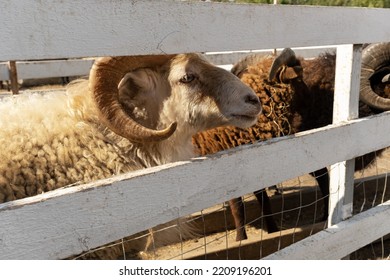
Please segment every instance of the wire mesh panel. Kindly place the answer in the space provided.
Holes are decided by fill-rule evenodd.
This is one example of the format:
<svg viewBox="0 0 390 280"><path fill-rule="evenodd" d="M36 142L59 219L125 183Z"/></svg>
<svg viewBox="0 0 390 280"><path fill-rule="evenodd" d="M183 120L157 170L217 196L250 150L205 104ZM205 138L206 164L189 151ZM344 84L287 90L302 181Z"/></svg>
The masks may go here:
<svg viewBox="0 0 390 280"><path fill-rule="evenodd" d="M271 206L274 220L278 228L276 232L268 232L263 206L253 192L242 197L245 211L245 227L248 239L240 241L236 241L236 230L229 203L225 202L203 210L188 216L157 227L149 231L145 231L110 244L91 250L71 258L80 259L110 258L118 259L260 259L316 233L326 228L326 223L323 219L324 211L324 199L317 183L318 178L308 175L304 175L280 183L264 190L270 199ZM355 173L354 196L353 203L354 207L353 214L361 213L390 199L390 190L388 176L390 169L390 152L386 150L373 164L361 171ZM390 251L390 241L387 235L350 254L350 259L389 259Z"/></svg>
<svg viewBox="0 0 390 280"><path fill-rule="evenodd" d="M319 221L322 214L322 199L319 195L315 185L289 186L281 186L283 193L270 194L274 209L281 208L274 213L276 223L281 226L281 231L268 233L264 224L264 217L254 196L249 194L244 200L248 220L245 226L247 230L248 239L244 241L236 241L234 225L229 207L225 203L195 214L188 220L194 230L193 236L184 237L185 233L180 234L180 225L174 222L154 230L153 234L148 231L129 237L74 257L76 259L114 258L115 259L258 259L264 257L325 228L327 224ZM370 250L358 251L350 258L368 259L380 256L384 258L387 252L385 239L380 248L376 242L370 246L374 255L369 255ZM166 245L155 244L152 237L161 238L161 235L176 236L176 240L168 240ZM360 193L356 199L362 200Z"/></svg>

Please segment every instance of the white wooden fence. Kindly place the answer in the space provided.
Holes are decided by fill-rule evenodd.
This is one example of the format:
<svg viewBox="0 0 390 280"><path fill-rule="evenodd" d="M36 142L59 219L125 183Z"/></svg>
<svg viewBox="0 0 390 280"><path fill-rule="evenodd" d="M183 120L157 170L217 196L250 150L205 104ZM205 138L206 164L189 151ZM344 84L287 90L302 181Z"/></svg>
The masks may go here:
<svg viewBox="0 0 390 280"><path fill-rule="evenodd" d="M390 114L386 113L363 119L356 119L360 62L360 43L390 41L390 10L382 9L256 5L171 1L131 1L113 0L23 1L5 0L0 2L0 35L0 61L35 59L48 59L120 55L243 50L331 45L338 45L335 117L336 123L327 127L238 148L233 152L223 152L214 156L175 163L130 173L99 182L57 190L40 195L0 205L0 259L53 259L64 258L115 240L230 199L280 182L338 162L342 162L371 151L390 146ZM339 200L331 203L337 206L329 228L268 257L269 258L338 259L390 232L390 201L343 221L350 213L349 181L351 161L346 162L346 171L339 167L337 189L347 188ZM346 177L340 184L340 174Z"/></svg>

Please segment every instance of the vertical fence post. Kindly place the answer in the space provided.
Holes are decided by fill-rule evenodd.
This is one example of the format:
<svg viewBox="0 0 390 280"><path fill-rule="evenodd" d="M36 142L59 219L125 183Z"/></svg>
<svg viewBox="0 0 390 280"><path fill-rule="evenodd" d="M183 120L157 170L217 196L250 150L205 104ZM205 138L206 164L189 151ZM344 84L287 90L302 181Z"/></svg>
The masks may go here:
<svg viewBox="0 0 390 280"><path fill-rule="evenodd" d="M15 61L9 61L8 64L9 74L11 86L11 90L13 94L17 94L19 93L18 82L17 72L16 63Z"/></svg>
<svg viewBox="0 0 390 280"><path fill-rule="evenodd" d="M274 56L275 55L277 54L277 49L276 48L272 50L274 51L272 52ZM273 0L273 5L278 5L278 0Z"/></svg>
<svg viewBox="0 0 390 280"><path fill-rule="evenodd" d="M360 80L361 58L362 45L342 45L337 47L336 73L333 115L333 123L338 123L349 120L358 118ZM352 216L353 204L354 163L354 159L352 159L332 165L330 169L330 205L328 224L330 226L335 224Z"/></svg>

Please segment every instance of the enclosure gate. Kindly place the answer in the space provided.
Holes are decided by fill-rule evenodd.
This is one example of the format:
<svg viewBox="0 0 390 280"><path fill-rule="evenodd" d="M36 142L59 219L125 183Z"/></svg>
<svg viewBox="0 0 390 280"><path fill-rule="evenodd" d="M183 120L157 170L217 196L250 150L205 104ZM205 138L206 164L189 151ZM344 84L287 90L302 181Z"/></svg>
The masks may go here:
<svg viewBox="0 0 390 280"><path fill-rule="evenodd" d="M329 228L268 257L278 259L339 259L390 232L390 201L351 218L353 157L390 146L390 114L386 113L363 119L357 119L361 44L366 43L390 41L389 10L381 9L258 5L172 1L100 1L96 0L76 1L21 1L5 0L0 3L1 33L6 40L0 41L0 61L130 55L193 52L210 52L331 45L337 45L337 61L334 124L326 127L243 147L206 158L198 158L125 174L114 178L80 186L71 187L0 205L0 259L61 259L138 232L230 199L333 164L331 195L332 210ZM140 194L148 185L148 193L154 193L153 197ZM58 216L65 222L58 225ZM153 205L145 200L156 200Z"/></svg>

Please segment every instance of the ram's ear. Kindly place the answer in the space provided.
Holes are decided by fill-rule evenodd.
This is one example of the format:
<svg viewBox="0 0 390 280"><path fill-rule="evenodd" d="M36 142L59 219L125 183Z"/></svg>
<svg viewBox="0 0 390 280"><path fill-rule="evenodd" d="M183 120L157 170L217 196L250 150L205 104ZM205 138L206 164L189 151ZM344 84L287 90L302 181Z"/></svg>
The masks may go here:
<svg viewBox="0 0 390 280"><path fill-rule="evenodd" d="M127 73L122 79L119 84L118 86L119 96L127 96L131 98L139 91L139 87L135 82L131 74L132 73Z"/></svg>
<svg viewBox="0 0 390 280"><path fill-rule="evenodd" d="M158 78L158 73L150 69L143 68L145 69L140 69L127 73L121 80L118 86L119 94L120 96L124 94L130 97L135 97L137 94L142 92L143 94L150 93L155 93L157 89L156 86L157 85L156 81Z"/></svg>
<svg viewBox="0 0 390 280"><path fill-rule="evenodd" d="M280 69L283 68L298 66L300 64L299 63L293 50L289 48L285 48L275 59L272 64L269 73L269 80L272 81L276 76L279 71L280 73Z"/></svg>
<svg viewBox="0 0 390 280"><path fill-rule="evenodd" d="M303 70L301 66L297 66L293 67L287 67L283 68L279 75L279 78L280 82L287 83L295 79L302 77L303 73Z"/></svg>
<svg viewBox="0 0 390 280"><path fill-rule="evenodd" d="M157 124L157 120L159 119L158 115L161 110L164 98L166 97L169 91L163 89L168 82L161 78L161 75L156 71L151 69L143 68L128 73L123 77L118 86L118 98L122 108L125 112L139 123L148 128L155 128Z"/></svg>
<svg viewBox="0 0 390 280"><path fill-rule="evenodd" d="M118 88L119 89L127 88L142 89L148 89L153 85L150 82L151 79L150 76L155 76L158 74L153 71L148 69L143 68L145 69L140 69L127 73L126 74L119 83Z"/></svg>

